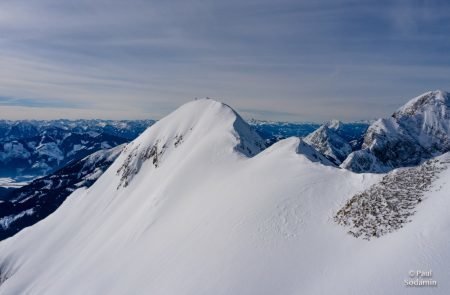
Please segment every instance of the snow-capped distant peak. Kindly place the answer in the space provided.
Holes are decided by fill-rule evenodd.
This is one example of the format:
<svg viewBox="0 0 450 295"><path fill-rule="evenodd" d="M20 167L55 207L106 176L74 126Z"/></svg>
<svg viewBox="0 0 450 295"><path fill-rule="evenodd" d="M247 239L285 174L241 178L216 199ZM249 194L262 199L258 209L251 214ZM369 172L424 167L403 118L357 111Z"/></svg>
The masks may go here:
<svg viewBox="0 0 450 295"><path fill-rule="evenodd" d="M385 172L400 167L417 165L430 158L446 152L450 150L450 96L446 91L437 90L425 93L412 99L399 109L389 118L376 120L368 129L362 146L363 150L354 152L341 166L357 172Z"/></svg>
<svg viewBox="0 0 450 295"><path fill-rule="evenodd" d="M307 143L304 139L300 139L296 150L297 153L303 155L308 159L313 162L318 162L326 166L335 166L335 164L330 160L318 151L315 148L315 147Z"/></svg>
<svg viewBox="0 0 450 295"><path fill-rule="evenodd" d="M321 127L309 135L305 138L305 142L312 146L326 157L332 162L336 165L339 165L352 151L351 145L344 140L341 136L337 134L335 129L331 129L328 125L322 125ZM333 126L337 127L339 124L334 124Z"/></svg>
<svg viewBox="0 0 450 295"><path fill-rule="evenodd" d="M338 130L342 128L343 123L341 121L334 119L329 121L324 125L331 129L336 130Z"/></svg>
<svg viewBox="0 0 450 295"><path fill-rule="evenodd" d="M397 118L403 115L414 115L420 112L424 111L428 108L432 108L439 112L439 108L446 108L450 107L450 96L448 92L440 90L436 90L434 91L430 91L423 94L412 99L403 106L398 109L393 115L393 117Z"/></svg>

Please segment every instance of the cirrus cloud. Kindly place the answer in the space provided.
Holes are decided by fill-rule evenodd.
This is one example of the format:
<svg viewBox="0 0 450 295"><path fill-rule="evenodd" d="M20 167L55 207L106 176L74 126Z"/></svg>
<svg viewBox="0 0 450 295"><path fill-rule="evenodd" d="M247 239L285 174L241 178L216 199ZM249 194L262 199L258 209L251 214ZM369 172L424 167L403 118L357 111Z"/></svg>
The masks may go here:
<svg viewBox="0 0 450 295"><path fill-rule="evenodd" d="M121 118L159 118L182 103L195 97L209 96L223 100L239 110L257 110L248 114L264 119L285 119L299 121L321 121L333 118L353 120L385 116L408 99L428 90L439 88L450 89L450 61L447 56L450 49L450 4L446 1L361 1L339 0L300 1L294 0L205 1L195 0L153 1L83 0L5 0L0 3L0 96L4 98L0 111L12 118L22 118L28 112L27 118L37 113L32 109L39 108L39 117L53 118L57 116ZM65 107L64 115L54 109Z"/></svg>

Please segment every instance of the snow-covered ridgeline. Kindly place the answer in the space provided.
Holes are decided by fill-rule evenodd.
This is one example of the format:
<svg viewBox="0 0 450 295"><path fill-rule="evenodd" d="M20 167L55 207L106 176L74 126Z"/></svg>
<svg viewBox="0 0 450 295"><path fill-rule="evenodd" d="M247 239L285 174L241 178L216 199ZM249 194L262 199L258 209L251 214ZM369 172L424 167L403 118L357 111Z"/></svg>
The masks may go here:
<svg viewBox="0 0 450 295"><path fill-rule="evenodd" d="M7 294L289 294L411 294L403 282L411 268L432 267L440 286L433 293L445 294L449 287L447 277L450 258L448 251L450 232L448 168L434 184L442 189L426 191L412 222L397 231L369 242L354 238L333 221L334 215L349 197L367 189L382 179L382 174L360 174L323 164L328 160L302 140L295 138L282 140L262 151L258 146L259 139L230 107L211 100L198 100L185 105L150 128L128 146L107 171L88 189L76 190L53 215L0 243L0 293ZM155 145L167 147L154 166L153 159L140 160ZM123 176L119 169L125 165L133 173L126 186L120 186Z"/></svg>

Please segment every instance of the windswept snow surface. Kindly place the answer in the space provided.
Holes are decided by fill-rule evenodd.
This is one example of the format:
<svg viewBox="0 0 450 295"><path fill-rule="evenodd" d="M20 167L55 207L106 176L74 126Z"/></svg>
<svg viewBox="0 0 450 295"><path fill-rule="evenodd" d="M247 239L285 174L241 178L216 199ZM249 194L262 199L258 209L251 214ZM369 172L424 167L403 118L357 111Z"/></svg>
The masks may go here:
<svg viewBox="0 0 450 295"><path fill-rule="evenodd" d="M448 294L450 271L450 226L449 169L432 185L432 189L417 208L413 221L397 231L370 241L353 238L346 229L333 221L333 215L356 193L362 191L381 179L381 175L359 174L310 161L305 155L298 153L300 140L295 138L284 139L260 153L260 139L238 115L227 106L212 100L199 100L187 104L154 125L128 146L120 156L92 187L75 191L55 213L0 244L1 294L281 294L432 294ZM409 270L432 270L439 287L412 288L404 286ZM131 177L126 186L122 185L124 165L129 168ZM158 153L146 153L156 145Z"/></svg>

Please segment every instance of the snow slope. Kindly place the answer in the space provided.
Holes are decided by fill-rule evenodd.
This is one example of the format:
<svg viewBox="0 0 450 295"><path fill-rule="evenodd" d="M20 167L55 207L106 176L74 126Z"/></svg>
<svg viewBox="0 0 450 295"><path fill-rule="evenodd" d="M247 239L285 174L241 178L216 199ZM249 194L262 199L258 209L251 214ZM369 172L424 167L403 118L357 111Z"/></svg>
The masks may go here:
<svg viewBox="0 0 450 295"><path fill-rule="evenodd" d="M291 294L428 294L448 294L450 225L449 169L432 185L427 197L419 206L412 222L397 231L370 241L355 238L333 220L336 213L353 195L369 187L381 179L381 175L359 174L310 161L301 151L311 151L298 138L289 138L278 142L262 152L261 139L231 108L213 100L198 100L187 104L155 124L129 145L92 187L75 191L54 214L0 244L0 294ZM436 288L410 288L403 285L410 269L432 269L440 285Z"/></svg>

